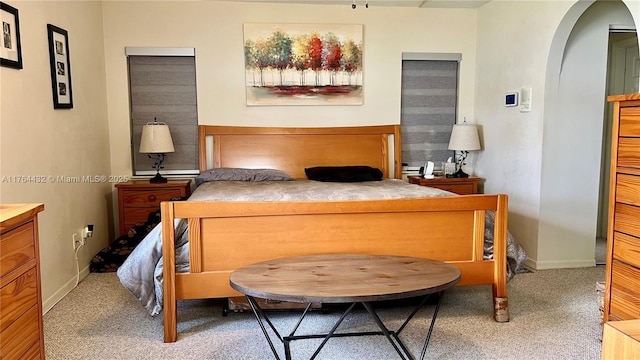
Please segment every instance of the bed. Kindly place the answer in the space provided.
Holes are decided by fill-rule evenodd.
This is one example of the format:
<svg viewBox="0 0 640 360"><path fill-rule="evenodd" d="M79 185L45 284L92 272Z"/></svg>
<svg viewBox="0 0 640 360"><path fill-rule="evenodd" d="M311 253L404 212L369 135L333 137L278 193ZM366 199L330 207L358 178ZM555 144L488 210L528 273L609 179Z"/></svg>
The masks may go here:
<svg viewBox="0 0 640 360"><path fill-rule="evenodd" d="M507 195L463 195L441 194L438 189L433 196L363 200L357 199L253 201L226 201L192 198L187 201L162 202L162 225L151 232L162 239L158 250L162 267L154 275L162 280L158 295L162 300L164 315L164 342L177 341L177 300L234 297L242 295L229 287L229 275L234 269L257 262L282 257L323 253L361 253L415 256L442 260L457 266L462 272L461 285L492 285L494 319L499 322L509 321L507 293ZM401 148L400 125L327 128L284 128L209 126L200 125L199 130L200 171L213 168L278 169L297 179L306 178L305 169L310 167L363 165L379 169L391 183L401 182ZM186 252L188 265L176 263L176 252ZM485 234L491 234L490 254L486 254ZM430 189L404 183L414 189Z"/></svg>

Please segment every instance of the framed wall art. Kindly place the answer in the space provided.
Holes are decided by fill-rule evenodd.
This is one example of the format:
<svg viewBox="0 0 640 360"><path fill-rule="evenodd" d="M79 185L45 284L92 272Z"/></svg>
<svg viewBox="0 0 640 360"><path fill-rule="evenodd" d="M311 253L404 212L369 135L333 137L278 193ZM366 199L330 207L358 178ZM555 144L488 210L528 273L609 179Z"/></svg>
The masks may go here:
<svg viewBox="0 0 640 360"><path fill-rule="evenodd" d="M3 32L2 39L0 43L0 66L8 67L18 69L23 69L21 47L19 24L19 18L17 9L3 2L0 2L0 17L2 24Z"/></svg>
<svg viewBox="0 0 640 360"><path fill-rule="evenodd" d="M47 26L48 31L49 49L53 98L54 109L68 109L73 108L72 88L71 79L69 48L68 35L67 31L56 26L49 24Z"/></svg>
<svg viewBox="0 0 640 360"><path fill-rule="evenodd" d="M247 106L276 105L363 105L363 25L345 24L244 24L245 79Z"/></svg>

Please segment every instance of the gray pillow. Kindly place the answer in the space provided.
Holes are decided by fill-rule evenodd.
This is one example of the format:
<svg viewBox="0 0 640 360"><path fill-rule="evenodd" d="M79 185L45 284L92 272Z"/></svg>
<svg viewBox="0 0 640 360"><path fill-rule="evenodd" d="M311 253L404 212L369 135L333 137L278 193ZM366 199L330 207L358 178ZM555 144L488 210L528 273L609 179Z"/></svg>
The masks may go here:
<svg viewBox="0 0 640 360"><path fill-rule="evenodd" d="M283 171L275 169L257 169L235 168L213 168L200 173L195 180L197 186L205 182L216 181L285 181L292 180L291 176Z"/></svg>

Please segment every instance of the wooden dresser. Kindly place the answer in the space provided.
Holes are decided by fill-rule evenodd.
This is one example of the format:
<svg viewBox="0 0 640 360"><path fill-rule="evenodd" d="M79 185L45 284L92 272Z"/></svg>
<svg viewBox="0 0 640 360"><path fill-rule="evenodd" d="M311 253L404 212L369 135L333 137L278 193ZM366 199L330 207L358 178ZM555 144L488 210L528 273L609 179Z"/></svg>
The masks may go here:
<svg viewBox="0 0 640 360"><path fill-rule="evenodd" d="M605 280L604 321L636 319L640 318L640 94L610 96L608 100L613 102L613 111L611 171L606 271Z"/></svg>
<svg viewBox="0 0 640 360"><path fill-rule="evenodd" d="M417 184L421 186L433 187L452 192L461 195L478 194L478 185L483 179L478 177L456 178L436 177L432 179L426 179L420 176L408 176L408 181L413 184Z"/></svg>
<svg viewBox="0 0 640 360"><path fill-rule="evenodd" d="M2 204L0 208L0 288L0 359L6 360L17 359L44 359L44 343L42 313L41 286L37 214L45 209L43 204Z"/></svg>
<svg viewBox="0 0 640 360"><path fill-rule="evenodd" d="M151 183L147 180L141 180L115 184L118 191L119 223L119 231L121 235L127 233L132 226L139 222L145 222L152 211L160 209L160 203L175 197L189 197L191 180L175 181L170 181L166 183Z"/></svg>
<svg viewBox="0 0 640 360"><path fill-rule="evenodd" d="M601 360L640 359L640 319L635 320L615 321L604 323Z"/></svg>

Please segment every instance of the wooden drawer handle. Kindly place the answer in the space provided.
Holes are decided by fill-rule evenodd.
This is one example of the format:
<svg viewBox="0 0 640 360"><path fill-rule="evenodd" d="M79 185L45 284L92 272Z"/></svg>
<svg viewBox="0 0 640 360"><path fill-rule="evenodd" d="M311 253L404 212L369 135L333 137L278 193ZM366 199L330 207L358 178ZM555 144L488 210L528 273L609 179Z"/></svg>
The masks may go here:
<svg viewBox="0 0 640 360"><path fill-rule="evenodd" d="M155 195L149 195L148 197L148 201L151 202L155 202L157 198L156 197Z"/></svg>

